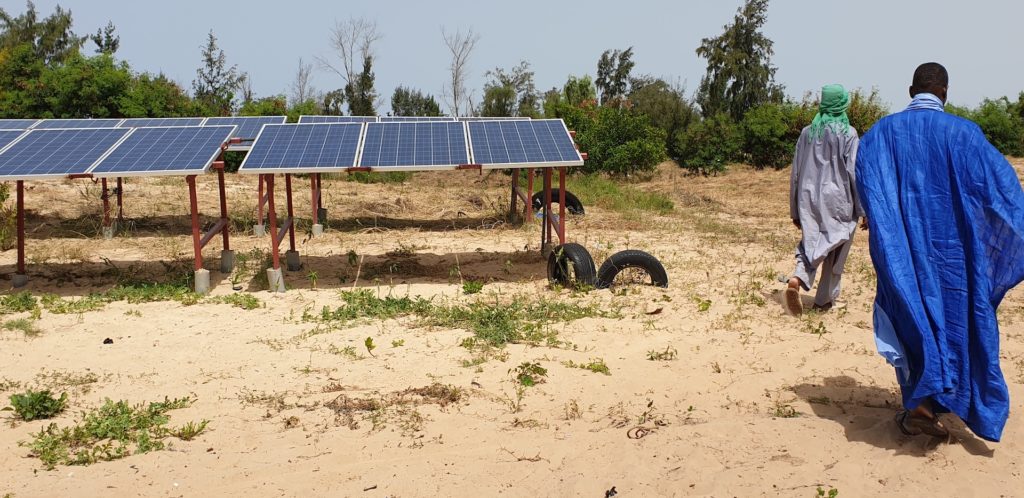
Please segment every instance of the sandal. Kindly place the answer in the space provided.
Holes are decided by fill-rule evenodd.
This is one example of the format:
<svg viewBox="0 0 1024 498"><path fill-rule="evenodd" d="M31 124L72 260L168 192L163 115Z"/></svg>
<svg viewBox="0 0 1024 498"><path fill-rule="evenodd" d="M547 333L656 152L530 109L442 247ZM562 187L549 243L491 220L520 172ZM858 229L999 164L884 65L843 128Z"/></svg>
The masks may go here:
<svg viewBox="0 0 1024 498"><path fill-rule="evenodd" d="M904 410L896 415L895 420L899 429L904 435L911 436L926 434L934 437L947 438L949 434L948 430L935 418L931 418L912 415L909 410Z"/></svg>

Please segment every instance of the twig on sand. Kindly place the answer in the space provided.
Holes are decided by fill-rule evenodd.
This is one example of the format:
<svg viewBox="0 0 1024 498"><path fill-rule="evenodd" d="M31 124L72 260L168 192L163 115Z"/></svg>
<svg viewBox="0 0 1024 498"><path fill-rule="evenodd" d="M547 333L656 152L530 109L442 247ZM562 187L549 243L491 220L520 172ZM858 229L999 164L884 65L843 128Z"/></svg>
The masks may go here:
<svg viewBox="0 0 1024 498"><path fill-rule="evenodd" d="M456 269L459 275L460 281L460 286L464 286L464 281L459 260L457 253L455 256L456 262Z"/></svg>
<svg viewBox="0 0 1024 498"><path fill-rule="evenodd" d="M360 255L359 266L358 264L357 271L352 285L352 289L353 291L356 287L361 271L361 269L365 255Z"/></svg>
<svg viewBox="0 0 1024 498"><path fill-rule="evenodd" d="M545 458L541 457L539 451L538 454L532 457L522 457L517 455L512 451L502 447L501 450L509 454L519 462L525 461L534 463L542 460L545 461L550 461Z"/></svg>

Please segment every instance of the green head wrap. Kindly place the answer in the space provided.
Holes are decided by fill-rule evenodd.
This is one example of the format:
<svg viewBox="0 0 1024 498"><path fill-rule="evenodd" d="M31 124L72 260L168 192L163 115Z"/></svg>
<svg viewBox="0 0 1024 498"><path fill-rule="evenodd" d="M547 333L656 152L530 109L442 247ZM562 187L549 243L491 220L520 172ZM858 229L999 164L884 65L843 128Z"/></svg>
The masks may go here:
<svg viewBox="0 0 1024 498"><path fill-rule="evenodd" d="M850 100L848 92L841 85L833 84L822 87L819 110L811 124L809 137L812 142L824 136L825 128L830 128L835 132L844 135L848 133L850 126L847 110L849 108Z"/></svg>

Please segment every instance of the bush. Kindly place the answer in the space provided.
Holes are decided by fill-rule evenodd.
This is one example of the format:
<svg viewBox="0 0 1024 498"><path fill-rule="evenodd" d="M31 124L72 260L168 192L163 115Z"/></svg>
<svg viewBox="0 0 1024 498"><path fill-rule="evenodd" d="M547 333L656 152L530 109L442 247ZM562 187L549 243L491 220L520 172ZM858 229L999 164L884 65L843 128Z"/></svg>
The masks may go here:
<svg viewBox="0 0 1024 498"><path fill-rule="evenodd" d="M1004 154L1016 156L1024 155L1024 122L1018 112L1015 105L1009 102L1008 98L1005 97L993 100L988 99L984 100L980 107L970 113L970 118L977 123L985 134L989 142Z"/></svg>
<svg viewBox="0 0 1024 498"><path fill-rule="evenodd" d="M581 151L588 153L589 158L584 167L586 173L599 172L626 176L637 173L653 171L656 166L665 159L665 136L663 131L649 125L646 117L635 114L629 110L612 107L600 107L595 112L573 115L574 124L581 124L576 129ZM584 120L588 114L594 120L588 123Z"/></svg>
<svg viewBox="0 0 1024 498"><path fill-rule="evenodd" d="M63 393L59 398L54 398L49 390L37 391L30 390L22 394L15 394L10 397L11 404L18 418L25 421L31 421L41 419L48 419L64 411L67 405L67 394Z"/></svg>
<svg viewBox="0 0 1024 498"><path fill-rule="evenodd" d="M784 104L765 104L754 108L747 112L740 127L743 138L744 151L752 165L758 168L773 167L777 168L785 166L790 163L794 152L795 140L791 138L789 118Z"/></svg>
<svg viewBox="0 0 1024 498"><path fill-rule="evenodd" d="M848 112L850 123L857 131L861 137L879 120L889 114L889 108L881 100L878 94L878 90L873 88L869 94L865 94L860 88L850 92L850 106ZM809 120L806 124L810 124Z"/></svg>
<svg viewBox="0 0 1024 498"><path fill-rule="evenodd" d="M741 150L742 138L736 125L727 114L721 113L713 117L705 119L692 125L688 129L677 136L677 147L682 153L680 165L690 171L707 175L726 171L727 164L737 159Z"/></svg>

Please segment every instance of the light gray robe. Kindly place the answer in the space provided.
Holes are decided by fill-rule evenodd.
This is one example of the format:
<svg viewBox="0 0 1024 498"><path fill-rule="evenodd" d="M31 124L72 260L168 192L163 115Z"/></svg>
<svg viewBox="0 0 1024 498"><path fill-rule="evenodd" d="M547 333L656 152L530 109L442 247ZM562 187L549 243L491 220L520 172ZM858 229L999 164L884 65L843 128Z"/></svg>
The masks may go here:
<svg viewBox="0 0 1024 498"><path fill-rule="evenodd" d="M815 304L824 305L833 301L839 294L839 280L858 220L864 214L855 187L855 164L859 138L852 126L844 136L827 127L822 137L814 141L808 141L809 130L808 126L802 132L796 147L791 178L791 218L800 222L802 230L802 239L797 248L797 268L794 276L800 279L805 290L810 290L819 264L827 263Z"/></svg>

